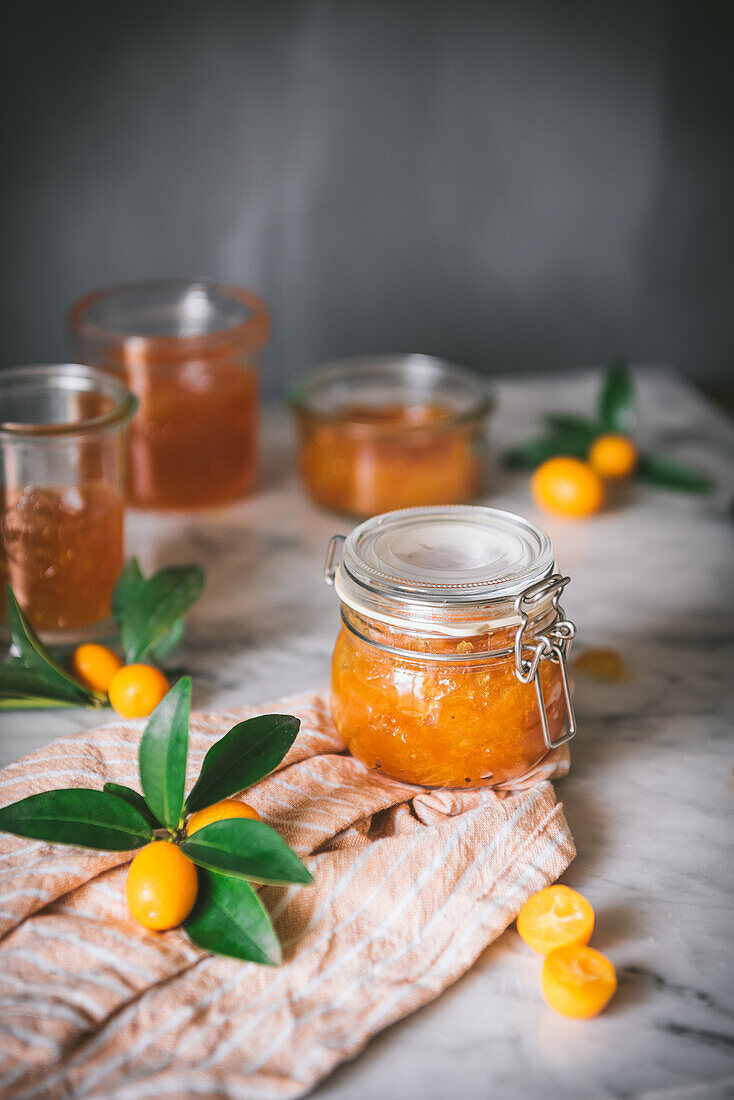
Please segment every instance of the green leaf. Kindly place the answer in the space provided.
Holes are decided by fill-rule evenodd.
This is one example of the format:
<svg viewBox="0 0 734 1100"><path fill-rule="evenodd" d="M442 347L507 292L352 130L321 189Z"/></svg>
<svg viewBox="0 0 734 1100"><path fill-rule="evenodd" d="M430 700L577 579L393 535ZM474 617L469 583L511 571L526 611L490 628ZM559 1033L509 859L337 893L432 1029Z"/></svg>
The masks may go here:
<svg viewBox="0 0 734 1100"><path fill-rule="evenodd" d="M279 966L282 960L280 945L267 912L253 889L245 880L202 869L199 873L199 887L196 905L184 925L185 931L194 944L210 952L270 966Z"/></svg>
<svg viewBox="0 0 734 1100"><path fill-rule="evenodd" d="M28 668L19 661L0 665L0 695L35 695L54 699L59 697L63 700L76 700L76 696L65 690L60 693L39 673Z"/></svg>
<svg viewBox="0 0 734 1100"><path fill-rule="evenodd" d="M126 562L116 582L111 599L111 605L114 617L119 627L126 609L135 598L139 590L143 586L145 579L139 565L137 558L133 557Z"/></svg>
<svg viewBox="0 0 734 1100"><path fill-rule="evenodd" d="M277 832L261 821L233 818L215 822L200 829L193 835L180 842L181 849L192 861L206 869L245 878L255 882L276 885L295 883L309 884L313 881L311 874Z"/></svg>
<svg viewBox="0 0 734 1100"><path fill-rule="evenodd" d="M560 435L575 436L587 448L603 430L599 422L576 414L554 413L547 413L544 418L549 427L556 433Z"/></svg>
<svg viewBox="0 0 734 1100"><path fill-rule="evenodd" d="M161 823L153 814L150 810L142 795L133 789L113 782L106 782L103 788L104 792L108 793L122 800L136 809L152 828L161 828Z"/></svg>
<svg viewBox="0 0 734 1100"><path fill-rule="evenodd" d="M152 840L152 832L147 822L135 808L108 793L87 789L60 789L35 794L0 809L0 830L26 837L97 849L114 850L128 850L141 847Z"/></svg>
<svg viewBox="0 0 734 1100"><path fill-rule="evenodd" d="M182 677L160 702L149 718L139 746L139 767L141 782L146 802L154 816L170 829L175 829L180 821L184 799L188 745L188 729L191 695L191 677Z"/></svg>
<svg viewBox="0 0 734 1100"><path fill-rule="evenodd" d="M0 695L0 711L47 709L74 708L89 705L73 701L63 700L46 696L24 696Z"/></svg>
<svg viewBox="0 0 734 1100"><path fill-rule="evenodd" d="M105 702L101 697L87 690L70 675L53 657L37 636L20 607L9 583L6 587L6 616L8 628L25 667L43 680L47 687L47 693L52 694L60 700L75 701L77 705L92 704L102 706Z"/></svg>
<svg viewBox="0 0 734 1100"><path fill-rule="evenodd" d="M185 625L184 619L182 618L177 621L158 643L150 653L150 656L157 664L179 645L184 633Z"/></svg>
<svg viewBox="0 0 734 1100"><path fill-rule="evenodd" d="M120 630L127 663L133 663L141 660L160 645L176 623L198 598L204 586L204 572L197 565L164 568L143 582L121 614Z"/></svg>
<svg viewBox="0 0 734 1100"><path fill-rule="evenodd" d="M625 433L631 431L634 426L634 382L626 364L621 362L613 362L608 368L602 384L598 404L598 416L604 431Z"/></svg>
<svg viewBox="0 0 734 1100"><path fill-rule="evenodd" d="M185 808L188 813L204 808L240 792L268 774L281 762L296 738L300 725L299 719L289 715L263 715L248 719L238 724L212 746L205 756L199 777L186 801Z"/></svg>
<svg viewBox="0 0 734 1100"><path fill-rule="evenodd" d="M511 448L504 454L504 462L510 468L533 469L550 458L562 455L569 455L575 457L585 457L588 445L584 439L574 432L556 432L549 435L530 439Z"/></svg>
<svg viewBox="0 0 734 1100"><path fill-rule="evenodd" d="M636 472L638 477L648 483L657 487L695 494L707 494L715 488L713 479L696 469L680 463L660 454L647 452L641 456Z"/></svg>

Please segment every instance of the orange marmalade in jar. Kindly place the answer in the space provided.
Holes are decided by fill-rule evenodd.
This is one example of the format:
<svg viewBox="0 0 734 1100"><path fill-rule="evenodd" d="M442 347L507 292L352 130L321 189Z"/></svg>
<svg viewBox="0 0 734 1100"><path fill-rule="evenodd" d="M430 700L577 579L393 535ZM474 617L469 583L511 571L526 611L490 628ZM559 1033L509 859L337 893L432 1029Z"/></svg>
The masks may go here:
<svg viewBox="0 0 734 1100"><path fill-rule="evenodd" d="M415 355L400 357L357 358L328 364L309 375L291 396L300 434L299 462L302 480L310 496L318 503L336 510L364 516L408 506L458 503L472 499L481 487L484 463L484 426L490 403L481 383L471 373L432 357Z"/></svg>
<svg viewBox="0 0 734 1100"><path fill-rule="evenodd" d="M334 723L351 752L367 765L397 780L429 787L472 788L496 785L525 775L553 748L567 742L575 734L575 722L565 666L575 629L558 603L568 579L556 571L552 545L547 535L522 518L493 508L461 506L406 509L374 517L360 525L345 539L332 539L325 574L341 601L342 628L333 653L331 706Z"/></svg>
<svg viewBox="0 0 734 1100"><path fill-rule="evenodd" d="M258 395L258 359L269 332L269 313L260 299L248 291L207 280L163 279L123 285L91 293L73 306L68 319L74 350L81 361L121 375L138 398L139 410L130 428L127 499L138 507L156 509L188 509L226 503L248 493L255 481L259 416Z"/></svg>

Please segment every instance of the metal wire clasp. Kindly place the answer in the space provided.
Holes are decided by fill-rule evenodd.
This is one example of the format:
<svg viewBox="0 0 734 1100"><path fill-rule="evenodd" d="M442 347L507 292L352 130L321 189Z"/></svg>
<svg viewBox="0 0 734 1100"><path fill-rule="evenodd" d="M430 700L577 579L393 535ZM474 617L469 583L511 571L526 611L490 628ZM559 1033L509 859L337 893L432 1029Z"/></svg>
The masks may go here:
<svg viewBox="0 0 734 1100"><path fill-rule="evenodd" d="M563 745L572 739L576 732L576 720L568 680L566 664L576 630L575 624L565 618L565 614L559 602L561 595L570 578L554 574L524 590L515 600L515 610L520 620L515 639L515 673L520 682L528 684L532 681L535 687L545 744L550 749ZM551 737L548 718L540 676L540 664L544 659L558 663L567 721L567 732L553 741ZM548 597L557 616L545 634L535 635L531 642L524 637L532 613Z"/></svg>
<svg viewBox="0 0 734 1100"><path fill-rule="evenodd" d="M335 581L335 577L339 562L335 560L337 549L343 546L346 537L341 535L334 535L330 540L324 567L324 577L325 581L328 585L333 586Z"/></svg>

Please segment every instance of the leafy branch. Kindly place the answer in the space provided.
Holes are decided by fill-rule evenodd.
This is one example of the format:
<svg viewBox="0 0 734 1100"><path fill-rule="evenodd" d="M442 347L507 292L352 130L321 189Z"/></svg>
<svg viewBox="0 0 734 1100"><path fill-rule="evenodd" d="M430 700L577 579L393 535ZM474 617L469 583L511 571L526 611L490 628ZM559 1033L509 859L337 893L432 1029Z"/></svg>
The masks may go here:
<svg viewBox="0 0 734 1100"><path fill-rule="evenodd" d="M145 659L159 661L181 641L184 629L184 616L200 595L204 585L204 572L199 566L177 566L164 568L145 579L136 558L131 558L126 564L116 584L112 597L112 611L120 632L120 638L126 662L131 663ZM10 585L6 585L7 625L17 654L0 664L0 710L69 707L102 708L109 705L106 695L91 690L61 664L50 650L39 638L21 607Z"/></svg>
<svg viewBox="0 0 734 1100"><path fill-rule="evenodd" d="M596 416L589 417L563 412L545 413L546 432L511 447L504 455L504 462L509 468L533 469L549 459L561 455L585 459L594 441L600 436L610 433L628 435L634 428L636 421L634 380L626 364L616 360L607 368L597 400ZM640 456L634 475L651 485L661 488L691 493L709 493L714 487L711 479L701 471L657 453L643 452Z"/></svg>
<svg viewBox="0 0 734 1100"><path fill-rule="evenodd" d="M237 818L217 820L186 836L186 817L192 812L226 798L265 777L281 762L297 737L300 721L291 715L260 715L237 724L209 749L188 799L184 800L187 758L191 680L187 676L178 681L151 715L140 742L138 756L142 792L108 781L102 791L73 788L41 792L0 809L0 830L26 837L90 848L123 851L139 849L162 837L178 847L198 869L198 895L183 927L190 939L204 950L266 965L278 965L281 959L280 945L267 912L251 884L310 884L313 880L308 870L275 830L262 821Z"/></svg>

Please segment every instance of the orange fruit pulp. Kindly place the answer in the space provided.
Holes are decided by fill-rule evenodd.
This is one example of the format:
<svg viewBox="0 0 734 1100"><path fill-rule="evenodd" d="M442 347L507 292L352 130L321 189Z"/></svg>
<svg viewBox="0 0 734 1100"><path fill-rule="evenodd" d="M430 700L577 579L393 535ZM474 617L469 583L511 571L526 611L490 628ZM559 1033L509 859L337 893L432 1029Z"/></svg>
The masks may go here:
<svg viewBox="0 0 734 1100"><path fill-rule="evenodd" d="M557 884L540 891L527 900L518 914L517 929L522 939L535 951L542 955L547 955L555 949L569 944L584 945L588 943L594 927L594 913L592 907L584 897L565 885Z"/></svg>
<svg viewBox="0 0 734 1100"><path fill-rule="evenodd" d="M552 951L544 961L541 980L543 995L550 1007L560 1014L573 1019L587 1019L598 1015L607 1005L616 991L617 983L615 968L611 961L599 952L587 946L579 944L568 944Z"/></svg>

